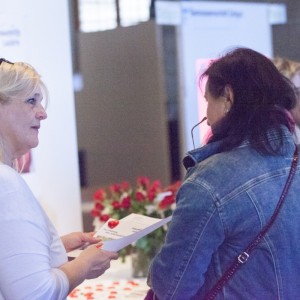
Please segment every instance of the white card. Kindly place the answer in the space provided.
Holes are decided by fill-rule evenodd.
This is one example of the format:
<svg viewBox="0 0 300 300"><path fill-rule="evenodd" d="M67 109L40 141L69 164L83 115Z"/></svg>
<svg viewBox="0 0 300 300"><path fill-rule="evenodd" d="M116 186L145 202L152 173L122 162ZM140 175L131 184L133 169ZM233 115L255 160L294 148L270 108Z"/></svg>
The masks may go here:
<svg viewBox="0 0 300 300"><path fill-rule="evenodd" d="M172 216L162 219L154 218L133 213L120 220L110 219L96 232L95 236L101 238L103 242L101 249L109 251L118 251L134 242L139 239L171 221ZM83 249L77 249L68 253L68 257L74 257L78 256Z"/></svg>

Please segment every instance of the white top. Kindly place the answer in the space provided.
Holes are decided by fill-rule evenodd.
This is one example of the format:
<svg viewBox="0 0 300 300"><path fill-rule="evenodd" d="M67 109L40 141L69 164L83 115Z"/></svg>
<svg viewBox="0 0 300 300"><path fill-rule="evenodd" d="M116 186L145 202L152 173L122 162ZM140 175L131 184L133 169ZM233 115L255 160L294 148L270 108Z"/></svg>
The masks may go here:
<svg viewBox="0 0 300 300"><path fill-rule="evenodd" d="M66 299L69 288L68 280L64 272L57 268L67 261L67 256L63 245L54 227L48 218L21 175L7 165L0 164L0 277L0 300L28 300L57 300Z"/></svg>

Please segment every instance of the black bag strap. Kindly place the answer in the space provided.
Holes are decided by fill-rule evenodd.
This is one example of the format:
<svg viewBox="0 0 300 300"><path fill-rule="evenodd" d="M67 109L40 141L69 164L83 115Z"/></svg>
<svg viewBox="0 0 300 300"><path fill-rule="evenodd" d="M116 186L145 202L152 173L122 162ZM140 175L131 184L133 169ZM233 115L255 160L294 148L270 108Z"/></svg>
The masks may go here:
<svg viewBox="0 0 300 300"><path fill-rule="evenodd" d="M273 224L278 215L287 194L295 173L297 166L299 153L297 145L293 157L291 168L284 188L277 205L273 214L269 221L262 229L259 233L254 239L241 254L237 256L237 257L231 265L217 282L214 286L209 292L204 299L207 300L213 300L219 292L235 273L249 258L250 254L259 243Z"/></svg>

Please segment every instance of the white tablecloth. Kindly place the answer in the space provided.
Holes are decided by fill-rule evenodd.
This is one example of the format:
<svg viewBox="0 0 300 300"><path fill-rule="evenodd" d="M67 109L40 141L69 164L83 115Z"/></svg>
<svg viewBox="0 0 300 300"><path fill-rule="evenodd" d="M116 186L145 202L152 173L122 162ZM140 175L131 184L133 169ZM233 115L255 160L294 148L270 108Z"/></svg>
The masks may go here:
<svg viewBox="0 0 300 300"><path fill-rule="evenodd" d="M104 300L108 299L125 300L143 300L149 288L146 283L146 278L140 278L136 279L131 277L132 270L131 265L131 261L130 256L126 258L125 264L121 262L121 259L111 262L111 268L104 273L100 278L85 281L70 293L67 299L72 300L76 299L79 300Z"/></svg>

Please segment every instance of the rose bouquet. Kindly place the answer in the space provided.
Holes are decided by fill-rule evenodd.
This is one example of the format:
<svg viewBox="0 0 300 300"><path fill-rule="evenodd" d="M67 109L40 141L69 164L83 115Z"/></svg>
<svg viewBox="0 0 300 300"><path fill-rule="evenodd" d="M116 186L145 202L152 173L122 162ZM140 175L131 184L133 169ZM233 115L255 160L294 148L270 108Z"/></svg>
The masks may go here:
<svg viewBox="0 0 300 300"><path fill-rule="evenodd" d="M180 185L179 181L172 184L166 187L162 187L160 180L151 181L148 177L141 177L143 176L137 178L136 184L132 186L127 182L113 184L106 188L101 188L96 191L94 195L94 206L91 213L94 218L94 224L97 229L110 218L116 219L120 219L132 213L140 214L156 218L165 218L172 214L172 213L175 208L175 196ZM133 250L141 250L149 257L153 257L159 249L163 242L166 234L167 227L165 226L159 228L150 234L140 239L133 245L128 247L120 252L120 254L123 258Z"/></svg>

